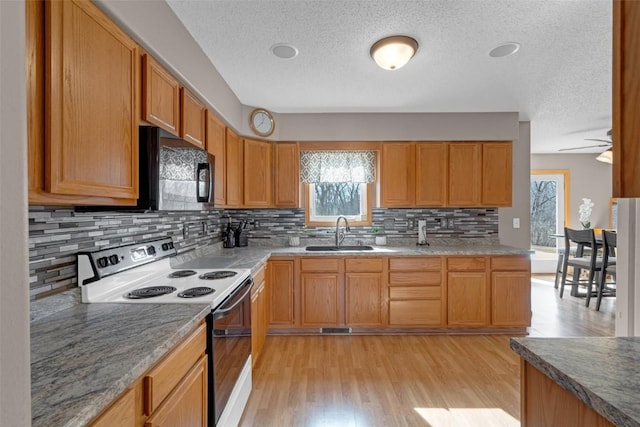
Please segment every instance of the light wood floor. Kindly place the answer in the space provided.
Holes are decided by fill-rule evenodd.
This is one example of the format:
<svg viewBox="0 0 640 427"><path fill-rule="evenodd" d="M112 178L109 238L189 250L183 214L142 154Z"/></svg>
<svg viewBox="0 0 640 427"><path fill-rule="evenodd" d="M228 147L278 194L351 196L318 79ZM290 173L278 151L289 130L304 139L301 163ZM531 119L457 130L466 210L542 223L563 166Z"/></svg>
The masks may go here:
<svg viewBox="0 0 640 427"><path fill-rule="evenodd" d="M519 358L509 348L509 336L299 336L293 337L269 336L263 354L254 371L253 390L240 425L265 427L302 426L317 427L384 426L519 426ZM613 334L614 299L604 299L600 312L584 307L584 299L567 296L559 300L551 277L535 277L532 281L532 303L533 317L530 336L593 336Z"/></svg>

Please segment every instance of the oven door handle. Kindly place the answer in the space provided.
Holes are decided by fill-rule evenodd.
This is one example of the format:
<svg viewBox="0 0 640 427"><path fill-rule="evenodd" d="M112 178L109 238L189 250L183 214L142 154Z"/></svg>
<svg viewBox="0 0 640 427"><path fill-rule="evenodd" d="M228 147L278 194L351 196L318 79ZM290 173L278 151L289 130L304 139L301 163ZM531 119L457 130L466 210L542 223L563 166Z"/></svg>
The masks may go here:
<svg viewBox="0 0 640 427"><path fill-rule="evenodd" d="M242 295L242 297L237 300L231 307L225 308L220 308L216 309L213 313L213 320L219 319L225 316L234 310L240 305L244 302L245 298L249 295L252 289L254 283L252 278L249 278L242 287L247 287L247 289ZM233 294L230 295L229 300L234 299L232 298L236 296Z"/></svg>

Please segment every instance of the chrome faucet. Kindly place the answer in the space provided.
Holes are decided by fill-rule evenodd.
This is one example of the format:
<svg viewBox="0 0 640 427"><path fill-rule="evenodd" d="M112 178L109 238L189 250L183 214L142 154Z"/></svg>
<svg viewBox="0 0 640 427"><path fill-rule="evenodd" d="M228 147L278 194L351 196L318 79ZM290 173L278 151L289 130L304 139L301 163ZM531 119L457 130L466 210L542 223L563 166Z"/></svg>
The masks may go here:
<svg viewBox="0 0 640 427"><path fill-rule="evenodd" d="M349 232L351 230L350 229L347 218L344 216L340 216L337 218L336 225L336 230L335 243L337 247L339 247L344 239L345 237L345 232ZM344 231L340 231L339 224L341 219L344 219L345 224L345 228Z"/></svg>

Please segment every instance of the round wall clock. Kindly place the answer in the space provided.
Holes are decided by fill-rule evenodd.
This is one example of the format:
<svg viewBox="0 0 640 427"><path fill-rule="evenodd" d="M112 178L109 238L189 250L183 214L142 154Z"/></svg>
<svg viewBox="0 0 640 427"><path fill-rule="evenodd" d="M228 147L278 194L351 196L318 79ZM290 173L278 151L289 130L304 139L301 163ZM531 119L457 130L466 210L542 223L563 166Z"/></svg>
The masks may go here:
<svg viewBox="0 0 640 427"><path fill-rule="evenodd" d="M258 108L252 111L249 121L250 121L250 126L254 133L260 136L266 137L272 134L275 128L275 122L270 112L262 108Z"/></svg>

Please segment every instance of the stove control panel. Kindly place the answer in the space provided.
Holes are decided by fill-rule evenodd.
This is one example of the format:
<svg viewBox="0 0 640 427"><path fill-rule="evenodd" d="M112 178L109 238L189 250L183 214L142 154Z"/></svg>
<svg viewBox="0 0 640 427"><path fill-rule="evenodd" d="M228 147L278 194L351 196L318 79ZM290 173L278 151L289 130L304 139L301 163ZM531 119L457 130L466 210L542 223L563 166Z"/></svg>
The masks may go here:
<svg viewBox="0 0 640 427"><path fill-rule="evenodd" d="M177 252L171 237L146 242L130 244L118 247L99 250L91 252L84 252L78 253L78 280L80 284L88 283L121 271L159 260L168 256L176 255Z"/></svg>

